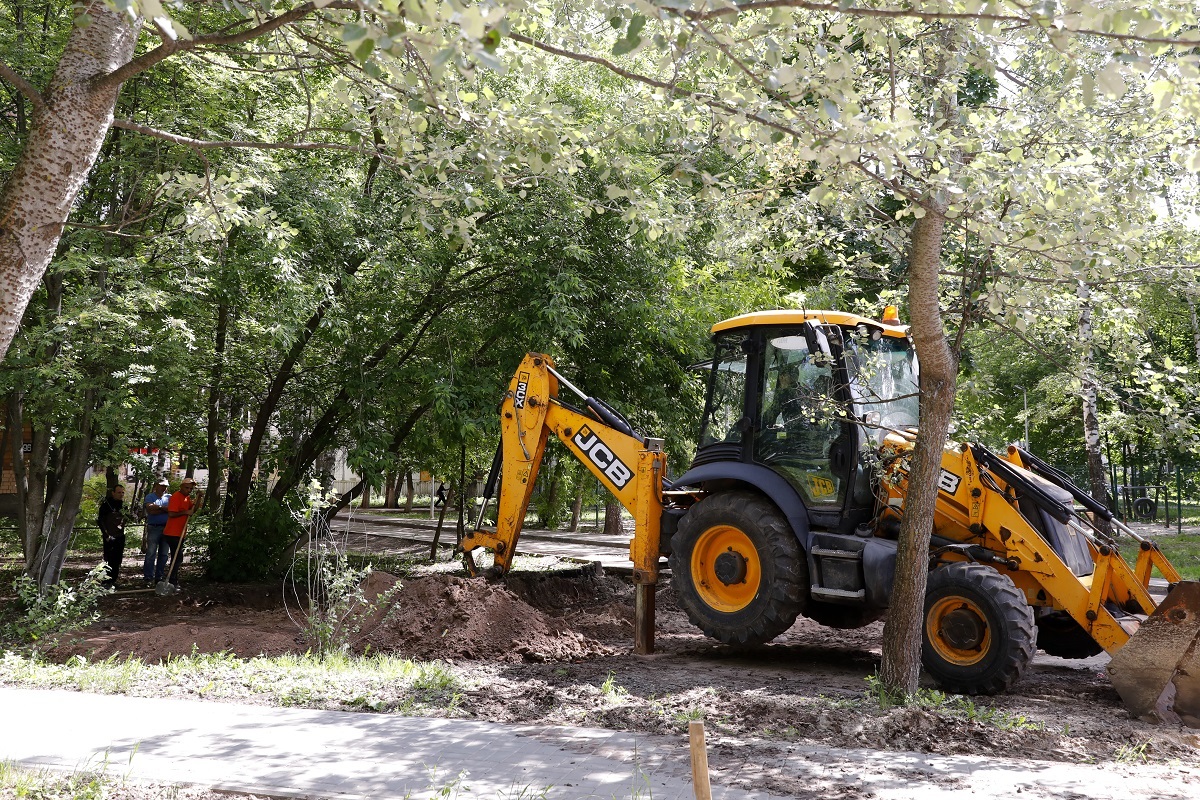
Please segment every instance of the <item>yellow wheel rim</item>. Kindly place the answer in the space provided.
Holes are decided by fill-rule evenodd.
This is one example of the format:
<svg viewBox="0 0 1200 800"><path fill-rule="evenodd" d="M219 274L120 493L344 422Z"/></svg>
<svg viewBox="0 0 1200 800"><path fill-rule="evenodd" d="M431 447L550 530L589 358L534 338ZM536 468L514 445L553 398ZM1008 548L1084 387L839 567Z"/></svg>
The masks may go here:
<svg viewBox="0 0 1200 800"><path fill-rule="evenodd" d="M715 525L700 535L692 552L690 567L694 585L702 601L712 608L727 613L739 611L749 605L758 593L762 572L758 552L750 538L739 528L728 525Z"/></svg>
<svg viewBox="0 0 1200 800"><path fill-rule="evenodd" d="M926 616L926 640L941 659L949 663L960 666L972 666L982 661L990 650L992 635L986 615L978 605L965 597L951 596L937 600L931 607Z"/></svg>

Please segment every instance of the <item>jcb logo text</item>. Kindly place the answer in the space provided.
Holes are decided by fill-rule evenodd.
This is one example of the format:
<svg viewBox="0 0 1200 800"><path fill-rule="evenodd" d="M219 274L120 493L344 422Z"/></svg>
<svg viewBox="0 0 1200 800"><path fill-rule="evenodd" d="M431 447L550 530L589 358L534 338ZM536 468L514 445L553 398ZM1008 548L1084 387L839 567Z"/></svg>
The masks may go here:
<svg viewBox="0 0 1200 800"><path fill-rule="evenodd" d="M938 484L939 490L943 491L950 495L955 493L961 481L960 477L943 468L940 473Z"/></svg>
<svg viewBox="0 0 1200 800"><path fill-rule="evenodd" d="M573 438L573 443L584 452L595 466L619 489L624 488L634 474L620 459L616 457L612 450L600 440L598 436L592 432L588 426L583 426Z"/></svg>

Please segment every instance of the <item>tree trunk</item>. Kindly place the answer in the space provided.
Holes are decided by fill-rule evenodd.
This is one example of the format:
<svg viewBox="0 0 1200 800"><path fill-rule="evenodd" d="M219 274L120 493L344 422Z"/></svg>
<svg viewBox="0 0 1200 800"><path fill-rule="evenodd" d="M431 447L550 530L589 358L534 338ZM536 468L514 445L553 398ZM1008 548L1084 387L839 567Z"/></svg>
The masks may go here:
<svg viewBox="0 0 1200 800"><path fill-rule="evenodd" d="M603 533L606 535L620 535L625 533L622 515L622 506L618 500L610 494L607 494L605 499L604 522Z"/></svg>
<svg viewBox="0 0 1200 800"><path fill-rule="evenodd" d="M84 9L91 18L90 25L73 27L42 104L34 108L28 137L0 197L0 297L6 298L0 306L0 360L7 353L24 313L56 249L73 204L99 154L113 118L119 87L106 87L93 81L131 60L142 21L109 9L101 0L91 0Z"/></svg>
<svg viewBox="0 0 1200 800"><path fill-rule="evenodd" d="M406 489L406 498L404 512L411 512L413 509L415 490L411 469L406 467L404 476Z"/></svg>
<svg viewBox="0 0 1200 800"><path fill-rule="evenodd" d="M945 219L941 213L930 210L914 225L911 244L908 299L912 334L920 362L919 431L913 453L898 545L896 576L883 636L881 678L885 687L909 695L918 687L930 535L933 530L941 460L953 411L957 376L957 359L944 333L938 294L938 276Z"/></svg>
<svg viewBox="0 0 1200 800"><path fill-rule="evenodd" d="M384 507L391 509L396 508L398 504L399 484L398 478L395 472L388 472L386 480Z"/></svg>
<svg viewBox="0 0 1200 800"><path fill-rule="evenodd" d="M1077 292L1081 305L1077 336L1081 346L1081 396L1085 447L1087 458L1090 492L1091 496L1107 507L1107 471L1104 465L1098 416L1098 398L1097 385L1092 375L1092 364L1094 356L1092 310L1090 289L1086 283L1080 281ZM1111 534L1111 524L1106 520L1096 518L1095 523L1104 534Z"/></svg>
<svg viewBox="0 0 1200 800"><path fill-rule="evenodd" d="M588 476L580 475L577 478L577 484L575 496L572 503L571 512L570 532L578 532L581 518L582 507L585 493L585 482Z"/></svg>
<svg viewBox="0 0 1200 800"><path fill-rule="evenodd" d="M896 576L883 636L880 679L886 689L908 696L916 691L920 674L924 604L928 573L929 539L933 531L941 461L955 402L959 354L946 337L941 310L939 292L940 260L948 203L938 188L933 188L922 204L925 213L912 227L908 265L908 308L911 321L911 334L920 363L919 429L913 451L898 546ZM932 101L931 130L958 125L957 89L960 65L958 35L952 26L943 26L938 35L922 42L930 68L925 87ZM941 155L953 167L962 155L952 148ZM960 329L960 337L968 321L964 315Z"/></svg>
<svg viewBox="0 0 1200 800"><path fill-rule="evenodd" d="M370 509L371 492L370 489L371 488L369 483L366 482L362 490L360 508L365 509Z"/></svg>
<svg viewBox="0 0 1200 800"><path fill-rule="evenodd" d="M295 373L296 366L311 340L320 327L325 315L331 310L345 288L346 282L339 277L327 296L308 318L302 330L274 375L265 396L259 404L246 442L239 459L241 466L236 484L231 481L222 515L227 519L235 517L244 509L256 472L256 466L260 459L264 441L271 428L271 422L283 398L285 389ZM299 480L280 491L279 498L298 484ZM360 263L347 268L347 275L354 275ZM302 469L306 470L311 462L305 462Z"/></svg>
<svg viewBox="0 0 1200 800"><path fill-rule="evenodd" d="M23 542L26 571L31 577L35 576L35 565L42 535L46 509L46 501L50 454L51 434L49 428L35 428L33 432L30 456L27 467L23 472L23 490L17 492L22 499L21 516L24 526L24 535Z"/></svg>
<svg viewBox="0 0 1200 800"><path fill-rule="evenodd" d="M214 354L209 384L207 416L207 452L208 482L205 499L205 505L210 508L215 508L220 496L221 484L226 462L222 446L227 428L221 418L222 388L224 381L223 373L226 341L229 319L229 306L221 302L217 307L216 326L214 334Z"/></svg>
<svg viewBox="0 0 1200 800"><path fill-rule="evenodd" d="M91 429L93 410L96 398L96 390L89 389L83 397L83 410L76 438L62 446L63 461L49 496L29 494L30 505L40 505L41 526L37 552L29 571L41 590L58 582L65 560L75 521L79 510L84 475L90 460L92 434Z"/></svg>
<svg viewBox="0 0 1200 800"><path fill-rule="evenodd" d="M1200 364L1200 320L1197 313L1197 305L1195 297L1189 294L1187 298L1191 324L1193 332L1194 344L1197 361Z"/></svg>

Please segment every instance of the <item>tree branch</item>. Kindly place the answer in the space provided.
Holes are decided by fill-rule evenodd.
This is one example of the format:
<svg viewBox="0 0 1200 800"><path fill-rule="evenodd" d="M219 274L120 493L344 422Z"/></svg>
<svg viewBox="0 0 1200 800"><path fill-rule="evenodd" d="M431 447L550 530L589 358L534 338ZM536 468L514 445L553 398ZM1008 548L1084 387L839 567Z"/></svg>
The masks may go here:
<svg viewBox="0 0 1200 800"><path fill-rule="evenodd" d="M912 8L876 8L806 0L751 0L753 1L709 10L668 10L690 20L706 20L751 12L781 8L788 8L857 17L921 20L925 22L946 21L987 21L1012 24L1049 31L1055 30L1052 18L1036 17L1031 14L1002 14L994 13L925 11ZM1194 47L1200 44L1200 39L1177 36L1145 36L1093 29L1065 29L1071 35L1090 35L1122 42L1132 42L1148 44L1160 44L1177 47Z"/></svg>
<svg viewBox="0 0 1200 800"><path fill-rule="evenodd" d="M0 77L12 84L20 93L28 99L37 112L44 111L46 107L45 100L35 86L28 81L6 63L0 60Z"/></svg>
<svg viewBox="0 0 1200 800"><path fill-rule="evenodd" d="M128 130L200 150L230 148L270 150L300 150L304 151L327 150L335 150L391 160L389 156L372 148L364 148L330 142L260 142L240 140L200 140L141 125L128 120L117 119L112 122L112 127Z"/></svg>
<svg viewBox="0 0 1200 800"><path fill-rule="evenodd" d="M312 1L278 16L270 18L251 28L236 33L196 36L188 40L164 38L161 45L111 72L96 78L93 83L99 89L113 89L138 74L154 66L177 52L184 52L211 46L242 44L272 32L284 26L302 19L320 10L328 9L339 10L358 10L359 4L350 0L335 0L319 8Z"/></svg>

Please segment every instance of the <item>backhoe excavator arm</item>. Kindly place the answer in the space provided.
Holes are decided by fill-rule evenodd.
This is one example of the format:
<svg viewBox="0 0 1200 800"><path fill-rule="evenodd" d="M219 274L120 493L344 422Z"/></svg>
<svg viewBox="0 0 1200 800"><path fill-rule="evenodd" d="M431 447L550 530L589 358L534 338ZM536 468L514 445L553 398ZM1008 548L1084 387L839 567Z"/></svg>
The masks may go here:
<svg viewBox="0 0 1200 800"><path fill-rule="evenodd" d="M629 546L637 589L637 617L635 650L649 653L653 647L653 585L657 582L666 459L661 439L639 437L624 420L601 401L581 395L591 417L557 400L561 380L550 357L532 352L524 358L515 373L501 405L501 440L499 458L488 481L498 489L496 531L482 530L483 511L474 531L467 532L461 545L468 570L475 575L474 551L485 547L495 554L490 573L500 577L510 569L550 433L555 434L633 516L635 529Z"/></svg>

